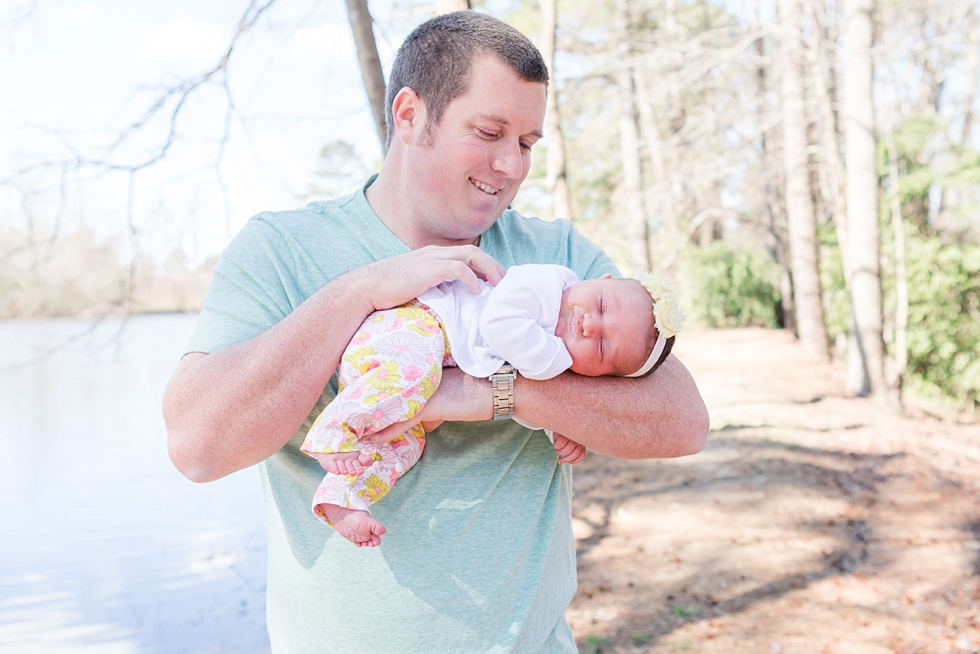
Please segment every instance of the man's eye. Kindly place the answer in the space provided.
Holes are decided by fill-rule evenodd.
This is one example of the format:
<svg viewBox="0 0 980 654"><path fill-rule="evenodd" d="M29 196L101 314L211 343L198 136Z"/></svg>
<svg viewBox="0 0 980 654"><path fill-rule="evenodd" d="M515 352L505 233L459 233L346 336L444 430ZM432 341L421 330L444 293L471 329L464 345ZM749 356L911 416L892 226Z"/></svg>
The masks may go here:
<svg viewBox="0 0 980 654"><path fill-rule="evenodd" d="M600 301L600 314L604 313L605 309L605 301L603 296Z"/></svg>
<svg viewBox="0 0 980 654"><path fill-rule="evenodd" d="M477 133L484 138L491 139L498 137L496 133L488 132L488 131L477 128Z"/></svg>
<svg viewBox="0 0 980 654"><path fill-rule="evenodd" d="M522 149L526 151L526 152L530 152L532 149L532 144L523 142L521 144Z"/></svg>

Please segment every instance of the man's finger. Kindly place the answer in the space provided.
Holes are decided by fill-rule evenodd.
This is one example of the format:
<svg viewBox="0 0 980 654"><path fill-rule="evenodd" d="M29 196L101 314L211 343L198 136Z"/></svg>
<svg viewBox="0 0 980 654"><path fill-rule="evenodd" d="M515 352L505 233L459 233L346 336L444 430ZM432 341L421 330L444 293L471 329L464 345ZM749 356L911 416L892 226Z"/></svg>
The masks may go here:
<svg viewBox="0 0 980 654"><path fill-rule="evenodd" d="M479 295L481 291L478 281L478 277L472 268L464 262L458 261L452 261L449 268L453 271L450 278L457 279L466 285L470 292L475 295Z"/></svg>
<svg viewBox="0 0 980 654"><path fill-rule="evenodd" d="M467 245L453 248L445 248L451 256L464 264L474 272L476 276L488 282L493 286L497 285L506 273L506 269L495 259L475 246Z"/></svg>
<svg viewBox="0 0 980 654"><path fill-rule="evenodd" d="M471 266L479 277L485 280L493 286L495 286L499 283L506 273L506 269L497 261L488 255L486 255L471 262Z"/></svg>
<svg viewBox="0 0 980 654"><path fill-rule="evenodd" d="M411 431L422 419L418 416L406 421L395 423L376 432L367 439L376 444L389 442Z"/></svg>

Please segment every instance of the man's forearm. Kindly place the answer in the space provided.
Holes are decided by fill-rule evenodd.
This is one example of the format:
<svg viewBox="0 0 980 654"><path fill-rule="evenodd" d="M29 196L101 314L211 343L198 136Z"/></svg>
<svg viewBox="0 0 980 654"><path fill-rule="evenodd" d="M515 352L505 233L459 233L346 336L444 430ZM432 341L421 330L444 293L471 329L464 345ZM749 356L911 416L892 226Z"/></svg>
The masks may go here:
<svg viewBox="0 0 980 654"><path fill-rule="evenodd" d="M248 340L207 355L193 353L186 356L171 379L164 397L164 415L168 432L168 446L172 461L183 474L194 481L211 481L264 460L283 446L301 425L312 409L338 364L344 349L360 324L373 308L354 277L340 277L320 290L274 327Z"/></svg>
<svg viewBox="0 0 980 654"><path fill-rule="evenodd" d="M693 378L676 357L670 356L654 374L640 379L608 377L585 377L567 372L551 380L537 381L519 378L515 385L515 410L520 417L549 428L600 453L627 459L676 457L696 453L703 447L709 428L708 414Z"/></svg>
<svg viewBox="0 0 980 654"><path fill-rule="evenodd" d="M170 381L163 400L170 456L179 471L194 481L210 481L262 461L286 444L312 410L357 328L371 312L403 304L446 279L460 279L475 293L479 293L478 278L496 285L504 274L503 266L475 247L469 245L449 247L426 247L359 267L329 282L274 327L246 341L209 354L191 353L184 357Z"/></svg>

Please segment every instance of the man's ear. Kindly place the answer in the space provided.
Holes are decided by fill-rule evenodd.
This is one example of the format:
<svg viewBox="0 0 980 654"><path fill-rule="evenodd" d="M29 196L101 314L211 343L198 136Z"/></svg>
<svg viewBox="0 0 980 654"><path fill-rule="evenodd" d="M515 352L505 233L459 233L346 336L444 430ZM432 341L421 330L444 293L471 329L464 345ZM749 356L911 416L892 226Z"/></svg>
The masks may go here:
<svg viewBox="0 0 980 654"><path fill-rule="evenodd" d="M611 273L606 273L599 278L602 279L608 279L612 278L612 277Z"/></svg>
<svg viewBox="0 0 980 654"><path fill-rule="evenodd" d="M403 87L396 95L392 104L392 112L394 124L393 129L393 135L407 144L415 140L425 126L425 110L424 103L414 90L409 87Z"/></svg>

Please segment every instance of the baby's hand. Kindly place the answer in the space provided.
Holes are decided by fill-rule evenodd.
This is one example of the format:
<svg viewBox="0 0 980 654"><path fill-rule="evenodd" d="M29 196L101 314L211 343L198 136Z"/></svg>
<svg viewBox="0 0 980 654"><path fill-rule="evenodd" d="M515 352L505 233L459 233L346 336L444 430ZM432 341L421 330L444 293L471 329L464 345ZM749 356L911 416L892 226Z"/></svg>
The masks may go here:
<svg viewBox="0 0 980 654"><path fill-rule="evenodd" d="M561 463L575 464L580 462L584 459L587 452L586 447L558 433L554 433L554 448L559 457L558 462Z"/></svg>

